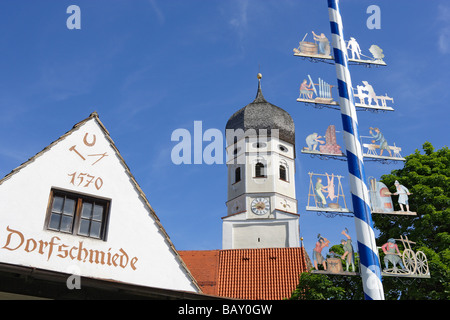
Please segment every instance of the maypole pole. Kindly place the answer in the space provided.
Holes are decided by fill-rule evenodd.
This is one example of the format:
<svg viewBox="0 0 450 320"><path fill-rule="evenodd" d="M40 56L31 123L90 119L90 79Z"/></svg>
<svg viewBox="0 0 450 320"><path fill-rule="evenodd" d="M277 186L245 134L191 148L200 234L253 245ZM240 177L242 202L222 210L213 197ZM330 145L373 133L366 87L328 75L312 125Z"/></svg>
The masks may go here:
<svg viewBox="0 0 450 320"><path fill-rule="evenodd" d="M384 300L384 292L381 280L381 272L373 227L368 189L365 183L365 173L362 148L359 136L359 131L353 92L351 77L348 66L348 59L347 50L344 38L342 20L339 9L339 0L328 0L328 6L332 38L332 43L336 69L342 121L346 147L353 207L358 246L361 268L360 272L362 279L364 292L366 300Z"/></svg>

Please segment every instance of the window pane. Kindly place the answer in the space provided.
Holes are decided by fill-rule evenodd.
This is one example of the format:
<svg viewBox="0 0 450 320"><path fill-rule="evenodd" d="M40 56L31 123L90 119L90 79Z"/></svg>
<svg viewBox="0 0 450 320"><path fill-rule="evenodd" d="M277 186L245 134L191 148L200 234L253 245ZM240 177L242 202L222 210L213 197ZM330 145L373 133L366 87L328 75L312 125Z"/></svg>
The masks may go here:
<svg viewBox="0 0 450 320"><path fill-rule="evenodd" d="M106 231L105 222L107 218L109 202L103 200L76 194L75 193L52 190L51 195L52 195L50 209L46 218L47 223L46 228L49 230L98 239L102 239L103 235Z"/></svg>
<svg viewBox="0 0 450 320"><path fill-rule="evenodd" d="M94 205L94 209L92 219L98 221L102 221L103 215L103 210L104 210L103 206L99 205Z"/></svg>
<svg viewBox="0 0 450 320"><path fill-rule="evenodd" d="M90 234L91 237L100 238L101 227L101 223L96 221L92 221L91 223L91 227Z"/></svg>
<svg viewBox="0 0 450 320"><path fill-rule="evenodd" d="M75 200L67 198L66 199L64 205L64 214L71 215L73 215L75 211L75 204L76 204Z"/></svg>
<svg viewBox="0 0 450 320"><path fill-rule="evenodd" d="M239 166L237 169L236 167L235 174L235 182L237 182L241 181L241 169Z"/></svg>
<svg viewBox="0 0 450 320"><path fill-rule="evenodd" d="M50 220L48 228L51 229L55 230L59 230L59 226L61 218L61 215L52 213L50 219Z"/></svg>
<svg viewBox="0 0 450 320"><path fill-rule="evenodd" d="M63 204L64 200L64 198L57 196L55 196L53 200L52 212L54 212L61 213L62 211Z"/></svg>
<svg viewBox="0 0 450 320"><path fill-rule="evenodd" d="M89 236L89 231L90 221L88 220L81 219L80 224L80 226L78 234L80 235Z"/></svg>
<svg viewBox="0 0 450 320"><path fill-rule="evenodd" d="M71 216L65 216L63 215L61 219L61 223L60 230L62 232L66 232L70 233L72 230L72 222L73 220Z"/></svg>
<svg viewBox="0 0 450 320"><path fill-rule="evenodd" d="M89 219L91 218L92 210L92 203L89 203L85 202L84 204L83 202L82 213L82 218Z"/></svg>
<svg viewBox="0 0 450 320"><path fill-rule="evenodd" d="M264 169L264 165L261 163L257 163L255 167L255 176L258 177L264 177L265 175Z"/></svg>

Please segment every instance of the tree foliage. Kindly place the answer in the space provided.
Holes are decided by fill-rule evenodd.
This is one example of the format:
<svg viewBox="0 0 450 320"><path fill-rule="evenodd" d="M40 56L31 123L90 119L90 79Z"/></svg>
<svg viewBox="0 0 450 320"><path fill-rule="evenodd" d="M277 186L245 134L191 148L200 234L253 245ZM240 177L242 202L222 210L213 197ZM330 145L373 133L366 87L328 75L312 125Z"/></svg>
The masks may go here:
<svg viewBox="0 0 450 320"><path fill-rule="evenodd" d="M394 277L383 277L383 286L386 299L425 300L450 300L450 294L450 183L450 151L448 147L435 151L431 143L427 142L423 146L423 154L418 150L406 157L404 167L381 177L381 181L394 193L395 189L394 184L396 180L408 188L411 193L409 197L410 211L417 212L417 216L397 216L373 214L374 227L380 232L376 242L380 245L386 243L389 238L397 239L402 235L417 243L412 248L414 252L423 251L427 257L431 278L427 279L402 278ZM292 298L311 299L363 299L361 277L315 274L301 274L300 283ZM394 197L395 210L400 210ZM339 245L331 247L337 252ZM311 295L307 292L313 288ZM397 243L402 250L401 243Z"/></svg>
<svg viewBox="0 0 450 320"><path fill-rule="evenodd" d="M319 274L305 272L301 274L299 284L292 294L290 300L341 300L345 299L346 295L345 289L343 287L337 286L326 276Z"/></svg>

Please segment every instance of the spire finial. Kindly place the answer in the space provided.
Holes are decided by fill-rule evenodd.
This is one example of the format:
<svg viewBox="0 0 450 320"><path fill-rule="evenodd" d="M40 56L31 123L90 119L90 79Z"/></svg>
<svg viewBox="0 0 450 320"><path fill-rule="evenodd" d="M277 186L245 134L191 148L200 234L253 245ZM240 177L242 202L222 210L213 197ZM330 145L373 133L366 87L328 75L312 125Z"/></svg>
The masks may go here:
<svg viewBox="0 0 450 320"><path fill-rule="evenodd" d="M257 94L255 100L255 102L266 102L262 93L261 86L261 84L262 74L260 73L257 74L258 82L258 87Z"/></svg>
<svg viewBox="0 0 450 320"><path fill-rule="evenodd" d="M261 91L261 84L262 74L260 73L257 74L258 82L258 91Z"/></svg>

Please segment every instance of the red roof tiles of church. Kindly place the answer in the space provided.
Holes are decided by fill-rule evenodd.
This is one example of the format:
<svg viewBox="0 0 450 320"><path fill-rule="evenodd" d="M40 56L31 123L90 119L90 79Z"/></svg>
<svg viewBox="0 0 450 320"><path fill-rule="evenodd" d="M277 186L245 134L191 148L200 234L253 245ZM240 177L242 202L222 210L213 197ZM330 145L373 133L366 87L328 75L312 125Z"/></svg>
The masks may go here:
<svg viewBox="0 0 450 320"><path fill-rule="evenodd" d="M217 295L217 273L219 265L219 254L220 250L213 250L211 251L178 251L181 257L184 261L193 276L196 280L201 289L204 294Z"/></svg>
<svg viewBox="0 0 450 320"><path fill-rule="evenodd" d="M307 271L307 256L303 247L295 248L279 248L245 249L202 251L178 251L201 288L203 293L238 299L257 300L279 300L290 297L292 292L297 286L300 274Z"/></svg>

